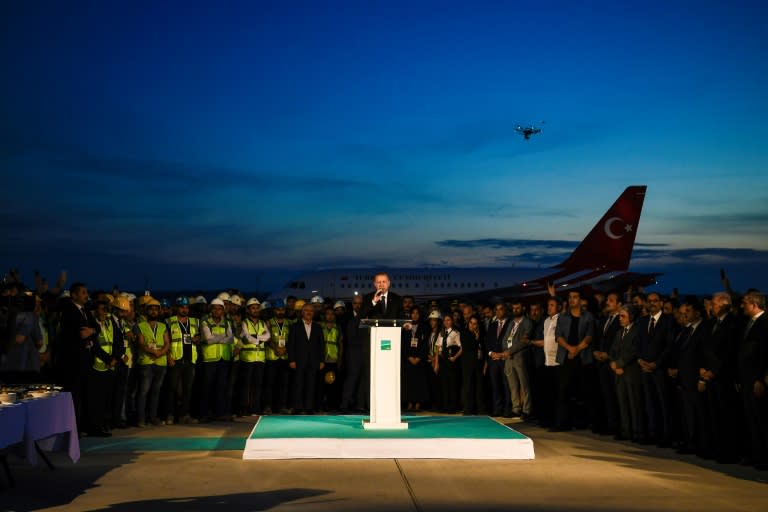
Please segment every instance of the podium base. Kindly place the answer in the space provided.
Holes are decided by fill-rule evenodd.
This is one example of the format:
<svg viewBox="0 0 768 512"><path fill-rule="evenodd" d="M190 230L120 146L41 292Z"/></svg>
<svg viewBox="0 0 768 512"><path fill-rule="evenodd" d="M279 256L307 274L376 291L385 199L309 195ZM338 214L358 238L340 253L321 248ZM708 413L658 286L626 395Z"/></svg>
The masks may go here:
<svg viewBox="0 0 768 512"><path fill-rule="evenodd" d="M363 428L366 430L404 430L408 429L408 423L404 422L383 423L381 422L373 422L365 418L362 422Z"/></svg>

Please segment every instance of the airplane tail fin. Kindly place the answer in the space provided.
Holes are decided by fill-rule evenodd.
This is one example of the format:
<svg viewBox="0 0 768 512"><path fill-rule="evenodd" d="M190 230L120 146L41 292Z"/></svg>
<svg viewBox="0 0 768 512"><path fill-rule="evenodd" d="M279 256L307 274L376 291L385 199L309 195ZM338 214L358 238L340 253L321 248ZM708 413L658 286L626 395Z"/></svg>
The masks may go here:
<svg viewBox="0 0 768 512"><path fill-rule="evenodd" d="M568 258L556 267L566 270L575 271L587 269L600 269L624 271L628 269L638 227L647 186L629 186L620 196Z"/></svg>

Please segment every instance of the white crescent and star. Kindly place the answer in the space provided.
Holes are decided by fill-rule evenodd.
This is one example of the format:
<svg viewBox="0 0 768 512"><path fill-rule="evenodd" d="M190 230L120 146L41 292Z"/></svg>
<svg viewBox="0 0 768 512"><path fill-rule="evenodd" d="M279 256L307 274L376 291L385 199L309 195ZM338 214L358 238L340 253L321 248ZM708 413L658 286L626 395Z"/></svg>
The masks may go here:
<svg viewBox="0 0 768 512"><path fill-rule="evenodd" d="M605 222L604 227L604 231L607 236L612 239L616 240L621 238L627 233L632 232L633 226L627 223L619 217L611 217ZM614 234L612 230L612 224L618 221L625 224L624 228L624 232L619 235Z"/></svg>

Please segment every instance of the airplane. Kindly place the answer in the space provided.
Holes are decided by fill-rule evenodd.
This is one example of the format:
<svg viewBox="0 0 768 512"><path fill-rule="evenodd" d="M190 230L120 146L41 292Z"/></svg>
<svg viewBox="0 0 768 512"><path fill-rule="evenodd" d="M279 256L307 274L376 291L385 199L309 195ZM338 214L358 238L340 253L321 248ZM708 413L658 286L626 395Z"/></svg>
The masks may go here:
<svg viewBox="0 0 768 512"><path fill-rule="evenodd" d="M337 300L350 300L353 296L373 291L373 276L380 271L388 272L391 282L391 289L399 294L412 296L416 301L435 300L460 297L478 301L493 298L531 298L547 296L550 283L559 292L575 289L607 290L624 288L628 285L643 286L656 283L656 274L641 274L628 271L647 186L629 186L624 191L572 253L562 262L552 267L542 269L528 268L458 268L451 269L425 268L336 269L314 271L293 279L282 289L270 295L269 300L291 296L307 300L316 295Z"/></svg>
<svg viewBox="0 0 768 512"><path fill-rule="evenodd" d="M518 125L515 129L518 133L522 134L525 140L529 140L531 136L541 133L542 129L532 125L524 127ZM542 120L542 124L544 123Z"/></svg>

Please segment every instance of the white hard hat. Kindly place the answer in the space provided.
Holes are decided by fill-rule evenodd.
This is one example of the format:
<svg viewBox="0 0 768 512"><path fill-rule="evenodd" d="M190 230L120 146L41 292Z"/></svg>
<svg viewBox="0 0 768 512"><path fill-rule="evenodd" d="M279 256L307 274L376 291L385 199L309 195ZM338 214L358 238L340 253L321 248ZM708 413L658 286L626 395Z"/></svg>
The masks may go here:
<svg viewBox="0 0 768 512"><path fill-rule="evenodd" d="M346 308L346 306L344 302L342 301L337 301L334 305L333 307L334 309L339 308Z"/></svg>
<svg viewBox="0 0 768 512"><path fill-rule="evenodd" d="M212 306L220 306L224 307L224 302L223 300L219 298L216 298L212 300L210 304Z"/></svg>
<svg viewBox="0 0 768 512"><path fill-rule="evenodd" d="M207 301L204 296L200 295L195 298L194 303L199 304L207 304Z"/></svg>
<svg viewBox="0 0 768 512"><path fill-rule="evenodd" d="M63 298L70 297L70 293L69 290L65 290L61 293L60 298Z"/></svg>
<svg viewBox="0 0 768 512"><path fill-rule="evenodd" d="M253 297L255 298L250 298L247 302L247 306L256 305L261 305L260 301L257 298Z"/></svg>
<svg viewBox="0 0 768 512"><path fill-rule="evenodd" d="M242 298L241 297L237 295L233 295L230 300L232 303L238 306L242 306L243 302Z"/></svg>
<svg viewBox="0 0 768 512"><path fill-rule="evenodd" d="M310 299L310 303L315 304L320 304L324 303L324 301L323 297L319 295L315 295Z"/></svg>
<svg viewBox="0 0 768 512"><path fill-rule="evenodd" d="M441 317L439 311L433 311L428 315L428 319L440 319Z"/></svg>
<svg viewBox="0 0 768 512"><path fill-rule="evenodd" d="M261 304L263 310L264 309L268 309L272 308L271 302L265 301Z"/></svg>
<svg viewBox="0 0 768 512"><path fill-rule="evenodd" d="M217 298L222 300L223 301L231 301L231 296L226 292L222 292L218 294Z"/></svg>

